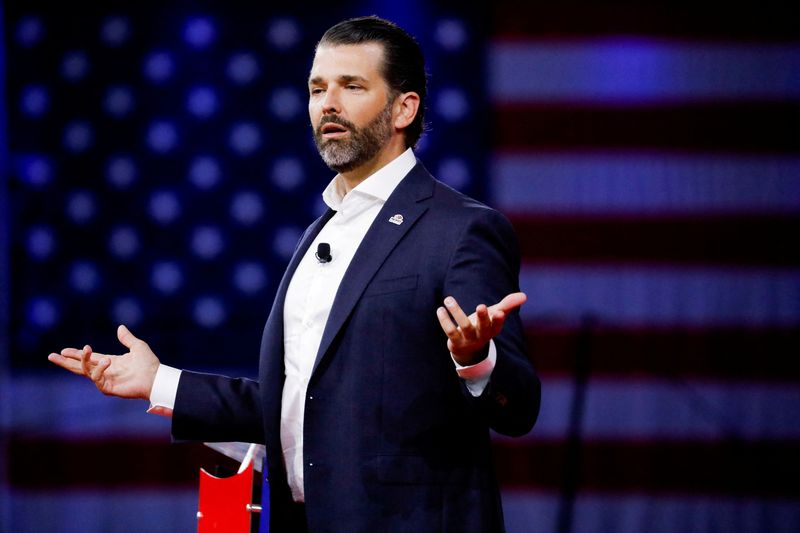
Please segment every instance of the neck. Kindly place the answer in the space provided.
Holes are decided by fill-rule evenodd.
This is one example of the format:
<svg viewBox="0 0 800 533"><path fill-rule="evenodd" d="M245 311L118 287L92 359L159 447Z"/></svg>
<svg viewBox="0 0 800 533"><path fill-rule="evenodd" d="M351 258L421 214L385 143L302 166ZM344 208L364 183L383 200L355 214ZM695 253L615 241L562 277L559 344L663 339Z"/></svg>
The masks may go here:
<svg viewBox="0 0 800 533"><path fill-rule="evenodd" d="M360 166L348 172L339 173L345 186L345 193L349 193L353 189L370 176L388 164L402 154L407 148L403 136L393 136L384 148L374 157Z"/></svg>

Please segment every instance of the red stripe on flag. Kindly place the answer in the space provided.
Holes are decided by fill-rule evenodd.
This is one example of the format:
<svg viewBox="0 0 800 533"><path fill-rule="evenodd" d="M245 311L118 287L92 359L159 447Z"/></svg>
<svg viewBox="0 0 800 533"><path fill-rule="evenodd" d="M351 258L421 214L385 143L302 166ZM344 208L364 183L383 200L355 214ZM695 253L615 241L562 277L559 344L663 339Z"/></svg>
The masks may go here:
<svg viewBox="0 0 800 533"><path fill-rule="evenodd" d="M658 263L678 265L746 265L791 266L800 264L800 247L788 245L800 234L800 215L735 215L641 216L601 216L527 215L520 213L510 215L520 240L521 252L525 262L537 263L586 262L598 263Z"/></svg>
<svg viewBox="0 0 800 533"><path fill-rule="evenodd" d="M580 149L623 148L627 151L638 149L656 149L660 151L701 152L800 153L800 137L797 126L800 121L800 105L789 103L734 102L702 105L624 106L606 105L602 106L551 104L502 104L495 106L493 117L493 145L503 150L530 149L556 151Z"/></svg>
<svg viewBox="0 0 800 533"><path fill-rule="evenodd" d="M213 473L218 465L234 474L238 466L235 462L203 445L195 443L172 444L167 441L108 439L87 439L31 438L12 436L8 443L8 479L11 487L29 489L50 489L68 487L90 488L95 487L129 489L135 487L197 487L201 467Z"/></svg>
<svg viewBox="0 0 800 533"><path fill-rule="evenodd" d="M571 3L564 4L501 1L493 3L492 30L493 40L524 40L529 41L538 37L569 39L575 36L592 36L647 35L650 39L660 37L698 39L709 41L734 39L740 42L793 41L797 39L796 19L785 8L753 9L734 9L727 6L723 9L717 6L694 4L683 7L674 4L628 3L616 5L583 3L577 6Z"/></svg>
<svg viewBox="0 0 800 533"><path fill-rule="evenodd" d="M556 491L569 481L567 477L573 471L579 492L670 494L710 494L723 496L748 496L790 498L800 497L800 485L796 482L800 474L800 442L786 441L739 442L649 441L590 441L573 448L565 441L531 441L524 443L503 440L493 443L493 453L500 483L505 488L537 488Z"/></svg>
<svg viewBox="0 0 800 533"><path fill-rule="evenodd" d="M797 360L800 349L800 328L651 328L647 329L603 327L584 331L573 329L529 326L526 331L529 352L539 373L548 377L574 376L578 372L579 357L586 357L587 370L591 376L629 379L646 378L697 378L711 380L742 380L781 383L800 383L800 365Z"/></svg>

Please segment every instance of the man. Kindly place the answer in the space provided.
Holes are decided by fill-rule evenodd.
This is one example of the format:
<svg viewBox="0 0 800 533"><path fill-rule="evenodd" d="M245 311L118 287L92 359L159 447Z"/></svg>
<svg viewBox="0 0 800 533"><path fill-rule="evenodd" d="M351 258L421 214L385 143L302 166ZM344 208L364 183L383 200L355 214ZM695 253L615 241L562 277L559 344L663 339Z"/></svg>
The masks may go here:
<svg viewBox="0 0 800 533"><path fill-rule="evenodd" d="M309 79L309 111L316 144L325 163L338 173L322 194L330 209L306 230L280 284L263 336L258 381L178 371L160 364L150 348L121 325L117 336L131 352L116 357L70 348L49 356L52 362L90 378L105 395L149 399L155 411L172 415L172 434L175 439L265 442L271 498L271 531L352 532L503 531L502 510L490 458L490 428L510 436L528 433L539 414L540 384L525 353L518 308L526 299L518 290L519 258L513 229L503 216L436 181L415 158L412 149L422 132L426 82L423 56L416 42L398 26L372 16L341 22L327 31L318 44ZM476 310L468 316L461 308Z"/></svg>

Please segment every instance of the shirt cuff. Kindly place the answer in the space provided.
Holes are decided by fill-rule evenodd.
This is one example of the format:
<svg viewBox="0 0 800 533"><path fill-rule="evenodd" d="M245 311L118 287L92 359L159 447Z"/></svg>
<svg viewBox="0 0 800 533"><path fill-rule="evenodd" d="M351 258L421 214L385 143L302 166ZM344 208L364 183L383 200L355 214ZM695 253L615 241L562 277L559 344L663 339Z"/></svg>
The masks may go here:
<svg viewBox="0 0 800 533"><path fill-rule="evenodd" d="M181 370L162 364L160 364L155 377L150 396L150 406L146 412L166 416L171 416L174 408L178 385L181 374Z"/></svg>
<svg viewBox="0 0 800 533"><path fill-rule="evenodd" d="M458 374L464 380L467 387L471 394L475 397L480 396L483 392L489 381L496 363L496 357L497 355L495 343L490 339L488 353L487 357L475 365L463 366L459 365L451 354L454 363Z"/></svg>

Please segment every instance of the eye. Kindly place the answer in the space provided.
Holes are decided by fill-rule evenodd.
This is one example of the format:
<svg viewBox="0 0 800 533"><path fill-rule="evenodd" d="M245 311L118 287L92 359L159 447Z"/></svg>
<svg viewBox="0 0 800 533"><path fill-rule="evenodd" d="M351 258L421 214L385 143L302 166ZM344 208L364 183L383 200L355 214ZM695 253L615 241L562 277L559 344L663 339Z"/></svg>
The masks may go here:
<svg viewBox="0 0 800 533"><path fill-rule="evenodd" d="M312 95L316 95L321 94L325 91L321 88L319 87L315 87L310 89L310 94Z"/></svg>
<svg viewBox="0 0 800 533"><path fill-rule="evenodd" d="M350 84L349 84L345 87L349 90L359 90L363 88L360 85Z"/></svg>

